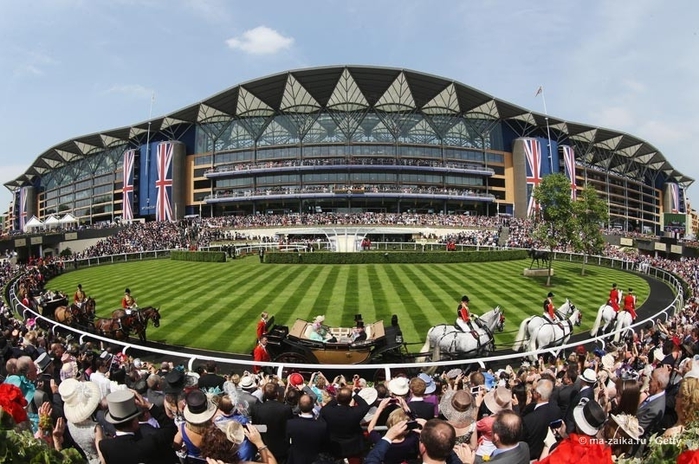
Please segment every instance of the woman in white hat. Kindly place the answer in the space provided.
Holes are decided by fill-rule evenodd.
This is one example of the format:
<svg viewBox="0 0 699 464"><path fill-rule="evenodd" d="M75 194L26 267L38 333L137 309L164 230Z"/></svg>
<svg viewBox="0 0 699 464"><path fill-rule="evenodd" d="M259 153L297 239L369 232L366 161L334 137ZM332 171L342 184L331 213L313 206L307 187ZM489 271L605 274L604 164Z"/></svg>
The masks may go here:
<svg viewBox="0 0 699 464"><path fill-rule="evenodd" d="M93 416L100 404L101 396L100 390L96 383L88 381L79 381L73 378L67 378L60 383L58 391L64 403L63 409L67 422L67 426L74 441L84 452L90 464L96 464L100 462L95 443L96 428L100 427Z"/></svg>
<svg viewBox="0 0 699 464"><path fill-rule="evenodd" d="M185 398L186 405L184 409L183 415L185 422L179 425L179 429L173 440L175 449L181 451L181 453L191 457L200 457L200 448L205 433L211 424L213 418L217 411L217 407L208 398L201 390L196 389L188 392Z"/></svg>

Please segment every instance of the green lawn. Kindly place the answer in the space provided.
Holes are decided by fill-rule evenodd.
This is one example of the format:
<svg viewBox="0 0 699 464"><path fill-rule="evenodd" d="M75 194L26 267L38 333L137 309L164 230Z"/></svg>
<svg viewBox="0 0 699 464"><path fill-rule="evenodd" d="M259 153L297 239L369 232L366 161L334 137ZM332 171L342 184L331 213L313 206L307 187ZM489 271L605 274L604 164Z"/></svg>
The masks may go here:
<svg viewBox="0 0 699 464"><path fill-rule="evenodd" d="M67 273L49 281L47 288L63 291L72 295L80 282L88 295L96 299L98 316L106 316L119 307L125 286L129 287L140 306L156 306L161 308L162 319L160 328L149 327L148 338L170 344L246 354L252 349L257 321L261 312L266 311L275 316L278 323L291 325L296 318L310 319L319 314L325 314L329 326L352 326L355 314L360 312L367 323L382 319L388 324L392 314L397 314L406 342L422 344L430 326L455 320L456 308L462 294L469 295L471 312L482 314L498 304L504 309L506 320L505 332L495 335L498 347L510 346L521 321L528 316L542 312L542 303L549 290L555 291L557 308L569 297L583 313L582 327L575 330L589 330L594 321L597 309L606 299L612 282L616 282L622 290L633 286L639 305L648 297L649 288L645 281L634 274L587 265L586 276L581 276L579 263L554 262L555 276L550 289L545 287L545 279L524 278L521 271L529 264L528 260L507 262L455 264L308 265L280 265L260 264L256 256L222 263L198 263L164 260L154 260L93 267Z"/></svg>

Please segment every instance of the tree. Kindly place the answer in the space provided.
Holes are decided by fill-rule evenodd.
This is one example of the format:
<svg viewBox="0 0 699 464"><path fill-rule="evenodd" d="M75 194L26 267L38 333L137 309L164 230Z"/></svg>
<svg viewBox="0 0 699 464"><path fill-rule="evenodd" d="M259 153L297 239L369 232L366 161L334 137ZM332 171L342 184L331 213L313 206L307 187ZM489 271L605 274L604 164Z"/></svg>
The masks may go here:
<svg viewBox="0 0 699 464"><path fill-rule="evenodd" d="M573 202L572 204L577 234L573 237L572 244L575 251L584 253L584 257L581 271L581 275L585 276L585 265L590 255L601 254L605 244L601 229L602 225L606 223L608 219L608 209L606 204L601 198L593 187L588 186L579 193L577 201Z"/></svg>
<svg viewBox="0 0 699 464"><path fill-rule="evenodd" d="M575 227L572 208L570 181L564 174L556 173L544 177L539 185L535 187L533 195L537 203L537 213L534 237L547 248L552 256L555 247L569 243L573 235ZM551 274L552 260L549 260L549 266L547 282L547 286L551 286Z"/></svg>

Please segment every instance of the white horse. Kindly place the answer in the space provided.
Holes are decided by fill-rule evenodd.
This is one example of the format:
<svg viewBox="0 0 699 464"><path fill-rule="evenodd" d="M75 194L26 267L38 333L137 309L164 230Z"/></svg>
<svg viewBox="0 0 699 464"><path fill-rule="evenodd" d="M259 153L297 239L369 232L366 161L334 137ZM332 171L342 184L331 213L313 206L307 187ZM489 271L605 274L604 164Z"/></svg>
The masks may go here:
<svg viewBox="0 0 699 464"><path fill-rule="evenodd" d="M604 304L599 308L598 313L590 333L591 336L596 336L601 325L603 321L604 323L601 329L601 334L605 334L616 314L615 310L610 304Z"/></svg>
<svg viewBox="0 0 699 464"><path fill-rule="evenodd" d="M533 333L535 333L543 325L550 322L548 319L541 315L534 315L522 321L513 346L512 349L517 352L527 345ZM556 311L560 319L566 319L575 309L575 305L568 299L566 299L565 303L559 307Z"/></svg>
<svg viewBox="0 0 699 464"><path fill-rule="evenodd" d="M578 309L574 309L571 315L563 321L556 323L547 323L541 326L535 334L533 334L529 342L529 347L528 351L534 351L540 348L559 346L567 343L572 334L574 325L579 326L581 319L581 314ZM536 355L529 355L532 361L536 360Z"/></svg>
<svg viewBox="0 0 699 464"><path fill-rule="evenodd" d="M475 331L463 332L453 324L443 324L431 327L428 331L425 343L421 351L426 352L432 351L433 355L432 361L436 361L440 359L442 351L452 354L457 354L462 357L486 354L494 349L493 330L502 331L504 326L504 317L503 312L499 306L484 314L479 318L480 326Z"/></svg>
<svg viewBox="0 0 699 464"><path fill-rule="evenodd" d="M632 329L629 328L633 322L633 320L630 312L626 311L621 311L618 315L614 330L615 334L613 339L614 343L619 342L622 336L626 336L630 331L632 334Z"/></svg>

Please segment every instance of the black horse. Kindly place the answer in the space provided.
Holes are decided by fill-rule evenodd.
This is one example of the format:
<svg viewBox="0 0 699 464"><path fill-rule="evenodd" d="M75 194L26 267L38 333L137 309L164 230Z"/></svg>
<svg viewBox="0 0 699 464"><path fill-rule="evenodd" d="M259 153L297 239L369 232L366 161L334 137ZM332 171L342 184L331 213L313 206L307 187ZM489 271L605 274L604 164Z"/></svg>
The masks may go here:
<svg viewBox="0 0 699 464"><path fill-rule="evenodd" d="M548 266L550 260L549 251L539 250L532 248L528 250L528 256L532 258L532 261L530 265L530 270L536 261L537 268L541 268L541 264Z"/></svg>

